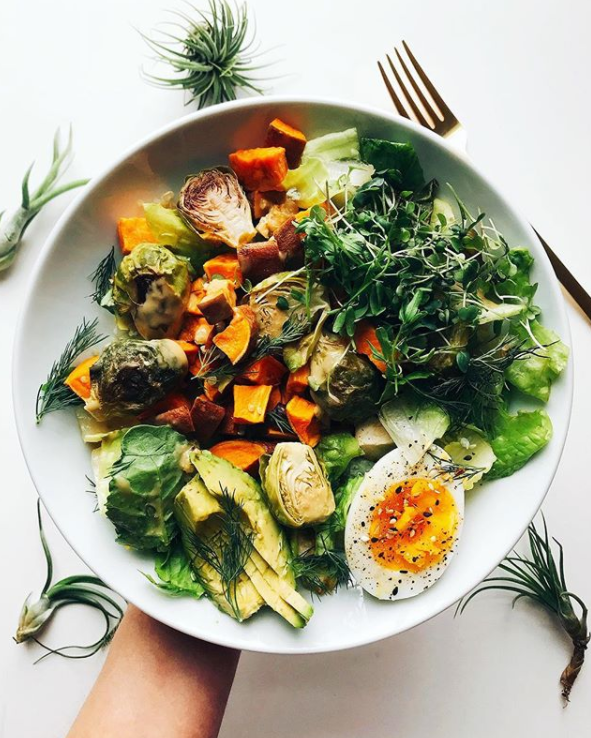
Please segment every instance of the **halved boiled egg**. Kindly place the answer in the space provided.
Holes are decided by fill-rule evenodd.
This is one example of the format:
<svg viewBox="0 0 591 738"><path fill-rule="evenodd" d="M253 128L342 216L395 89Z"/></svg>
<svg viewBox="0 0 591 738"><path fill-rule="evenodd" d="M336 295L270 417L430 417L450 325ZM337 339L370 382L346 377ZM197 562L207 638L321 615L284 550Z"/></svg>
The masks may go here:
<svg viewBox="0 0 591 738"><path fill-rule="evenodd" d="M351 504L345 532L345 549L348 565L357 583L368 592L380 599L403 599L417 595L429 587L443 574L455 550L463 522L464 508L464 491L462 483L450 474L448 464L449 456L439 447L433 446L416 465L409 465L398 448L380 459L364 478Z"/></svg>

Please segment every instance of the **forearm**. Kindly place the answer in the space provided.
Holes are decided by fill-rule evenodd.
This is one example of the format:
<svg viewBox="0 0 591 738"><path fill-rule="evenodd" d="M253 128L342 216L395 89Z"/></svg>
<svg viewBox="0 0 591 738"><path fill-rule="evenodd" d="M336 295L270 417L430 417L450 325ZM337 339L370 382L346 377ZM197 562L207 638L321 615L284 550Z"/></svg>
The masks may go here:
<svg viewBox="0 0 591 738"><path fill-rule="evenodd" d="M206 643L179 633L156 621L130 606L111 645L109 654L97 681L69 733L67 738L213 738L217 736L239 658L239 652Z"/></svg>

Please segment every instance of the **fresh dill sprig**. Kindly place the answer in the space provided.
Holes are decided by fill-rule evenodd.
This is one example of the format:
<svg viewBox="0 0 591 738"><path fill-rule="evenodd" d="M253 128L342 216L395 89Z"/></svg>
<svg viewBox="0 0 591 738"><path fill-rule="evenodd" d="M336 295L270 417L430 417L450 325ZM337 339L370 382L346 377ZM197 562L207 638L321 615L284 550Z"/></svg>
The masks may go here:
<svg viewBox="0 0 591 738"><path fill-rule="evenodd" d="M51 553L43 529L40 501L37 501L37 510L39 533L45 557L47 570L45 582L38 600L31 603L31 594L27 597L21 611L15 641L19 644L31 639L47 651L36 663L51 654L55 654L72 659L88 658L110 642L123 615L123 608L114 598L114 593L97 577L89 575L77 575L66 577L53 585L53 563ZM39 634L57 611L65 606L81 603L99 611L104 619L104 631L98 640L88 645L74 645L57 648L50 648L38 639Z"/></svg>
<svg viewBox="0 0 591 738"><path fill-rule="evenodd" d="M94 290L90 297L92 301L100 305L105 297L111 289L111 282L117 268L115 256L115 248L113 245L110 251L99 263L96 268L88 278L94 283Z"/></svg>
<svg viewBox="0 0 591 738"><path fill-rule="evenodd" d="M249 357L249 361L255 361L267 355L271 355L280 352L286 344L293 342L305 335L309 328L305 316L298 318L292 316L286 320L279 335L275 337L269 337L267 334L261 337Z"/></svg>
<svg viewBox="0 0 591 738"><path fill-rule="evenodd" d="M276 427L280 432L287 434L294 435L294 431L286 414L285 407L280 404L265 414L267 421Z"/></svg>
<svg viewBox="0 0 591 738"><path fill-rule="evenodd" d="M586 651L590 638L587 622L588 609L581 598L568 589L564 568L564 553L562 545L554 538L550 539L546 522L543 517L543 534L539 533L533 521L528 528L529 553L522 555L514 551L498 567L505 574L486 578L480 586L466 598L459 602L456 613L462 614L469 603L477 595L488 590L499 590L514 593L513 607L518 600L526 598L536 603L555 616L563 629L572 641L573 648L572 657L560 677L563 699L568 703L572 688L583 666ZM558 552L558 561L555 557L551 541L555 542ZM580 608L580 616L575 611L575 604Z"/></svg>
<svg viewBox="0 0 591 738"><path fill-rule="evenodd" d="M293 558L292 563L292 569L299 584L313 593L322 595L335 592L339 587L347 585L351 580L351 575L343 552L326 549L323 553L312 553L304 552Z"/></svg>
<svg viewBox="0 0 591 738"><path fill-rule="evenodd" d="M216 527L211 535L189 535L188 543L195 566L196 575L199 579L199 558L212 568L221 580L224 596L238 622L242 620L238 599L238 583L253 549L253 533L246 527L241 505L236 502L234 492L230 493L226 488L221 487L222 494L218 499L222 511L216 518ZM206 590L207 582L200 580Z"/></svg>
<svg viewBox="0 0 591 738"><path fill-rule="evenodd" d="M53 364L46 380L39 388L36 401L36 418L37 424L47 414L82 402L80 398L64 384L66 379L74 367L75 360L83 353L104 340L105 336L98 332L98 318L88 322L85 317L82 322L76 329L73 337L66 345L61 355Z"/></svg>
<svg viewBox="0 0 591 738"><path fill-rule="evenodd" d="M455 427L471 422L486 432L491 430L499 410L503 405L504 373L512 362L526 359L529 356L541 356L538 347L526 348L522 342L510 335L494 342L492 346L480 354L466 357L460 373L447 377L439 377L431 382L427 381L413 381L407 382L418 394L443 406L451 416Z"/></svg>
<svg viewBox="0 0 591 738"><path fill-rule="evenodd" d="M196 101L200 109L206 106L236 99L236 92L243 89L261 95L262 91L253 78L253 74L263 66L256 61L260 55L253 49L254 35L249 35L249 17L246 3L233 6L225 0L208 0L209 10L202 11L189 4L189 8L194 14L193 18L180 10L172 12L179 22L170 23L172 33L161 29L158 38L143 37L159 60L172 66L174 77L168 77L146 74L146 78L158 86L168 88L180 88L188 91L191 96L188 102Z"/></svg>

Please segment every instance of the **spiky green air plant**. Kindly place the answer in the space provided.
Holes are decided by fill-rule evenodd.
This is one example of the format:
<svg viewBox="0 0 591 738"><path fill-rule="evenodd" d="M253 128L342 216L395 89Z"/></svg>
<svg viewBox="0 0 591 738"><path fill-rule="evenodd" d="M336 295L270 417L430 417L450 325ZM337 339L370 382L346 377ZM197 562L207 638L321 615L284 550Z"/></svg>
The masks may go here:
<svg viewBox="0 0 591 738"><path fill-rule="evenodd" d="M590 638L587 623L588 609L580 597L569 591L565 580L563 547L556 539L552 538L558 550L558 563L554 557L545 519L543 519L544 532L541 536L532 521L528 529L529 555L521 555L515 552L505 558L499 567L506 575L489 577L470 595L459 603L456 613L462 613L470 601L477 595L486 590L501 590L515 593L513 605L522 598L528 598L555 615L559 623L573 643L573 652L569 663L562 673L560 679L563 699L568 703L571 690L584 662L586 649ZM577 615L574 607L575 603L579 606L581 614Z"/></svg>
<svg viewBox="0 0 591 738"><path fill-rule="evenodd" d="M53 571L52 556L43 530L40 501L37 505L39 532L47 566L46 580L38 600L32 602L29 594L22 607L15 639L18 644L32 639L47 651L39 660L52 653L75 659L90 657L110 642L123 615L123 610L119 603L111 596L112 593L99 578L88 575L72 575L52 585ZM96 642L85 645L73 645L55 649L47 646L38 640L38 636L48 622L61 607L75 604L86 605L99 611L104 619L104 631Z"/></svg>
<svg viewBox="0 0 591 738"><path fill-rule="evenodd" d="M174 71L174 77L166 78L146 73L147 78L158 86L188 90L191 96L187 103L197 101L199 109L207 106L236 99L236 91L243 90L261 94L263 90L258 87L252 75L263 66L255 61L259 55L253 51L254 36L248 34L249 20L246 4L232 6L225 0L209 0L209 10L202 11L189 4L196 17L191 17L182 11L173 11L174 16L180 20L171 24L174 32L158 30L158 38L143 37L159 60L169 64Z"/></svg>
<svg viewBox="0 0 591 738"><path fill-rule="evenodd" d="M4 217L4 212L0 214L0 271L8 269L14 261L18 248L29 225L36 216L48 202L66 192L85 185L89 180L79 180L58 186L58 182L72 161L72 133L71 128L69 134L65 148L61 150L60 131L56 131L53 143L53 154L51 166L46 176L37 189L32 193L29 188L29 180L34 164L29 167L23 179L21 187L21 205L8 217Z"/></svg>

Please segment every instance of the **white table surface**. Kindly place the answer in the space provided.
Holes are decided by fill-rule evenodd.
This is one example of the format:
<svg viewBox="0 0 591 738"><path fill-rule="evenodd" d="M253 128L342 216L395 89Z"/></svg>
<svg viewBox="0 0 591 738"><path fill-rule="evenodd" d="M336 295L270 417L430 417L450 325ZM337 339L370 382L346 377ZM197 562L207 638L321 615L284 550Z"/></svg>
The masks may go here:
<svg viewBox="0 0 591 738"><path fill-rule="evenodd" d="M280 61L270 92L332 96L390 107L374 61L403 37L408 40L454 110L469 129L471 155L530 218L587 287L591 288L588 227L591 148L588 143L591 6L583 0L410 1L406 0L300 0L296 4L266 0L252 0L261 39ZM301 658L243 654L221 735L268 737L397 735L402 737L491 738L535 735L539 738L580 738L591 725L591 664L583 671L568 709L561 708L557 679L568 658L568 645L547 617L524 603L512 613L507 596L494 594L476 601L461 619L449 611L410 632L381 643L347 652ZM140 137L186 113L182 93L153 89L141 79L139 70L146 50L135 28L148 31L165 16L163 0L105 0L93 4L76 0L2 0L0 11L0 210L16 203L21 175L34 157L39 161L38 175L46 165L52 133L58 125L74 124L76 156L72 176L92 176ZM0 598L0 736L7 738L57 738L64 735L99 670L104 656L77 662L53 657L34 667L39 647L16 646L11 639L23 597L44 580L43 561L36 530L35 493L18 446L11 407L10 364L14 327L29 271L43 242L69 196L49 205L31 228L14 270L0 278L0 327L3 347L0 365L0 554L2 586ZM572 341L576 355L574 413L563 459L544 507L552 532L565 543L570 587L591 601L588 500L591 488L587 466L591 394L588 390L591 326L570 306ZM61 614L46 636L54 644L91 639L91 615L75 608ZM85 569L49 521L47 527L59 577Z"/></svg>

